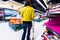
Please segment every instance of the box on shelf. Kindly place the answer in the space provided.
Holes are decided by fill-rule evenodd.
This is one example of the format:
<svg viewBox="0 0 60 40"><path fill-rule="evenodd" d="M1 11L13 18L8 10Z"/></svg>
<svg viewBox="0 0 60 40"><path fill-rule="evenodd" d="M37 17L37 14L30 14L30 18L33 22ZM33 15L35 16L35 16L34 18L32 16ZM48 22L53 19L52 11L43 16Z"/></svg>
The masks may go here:
<svg viewBox="0 0 60 40"><path fill-rule="evenodd" d="M10 26L13 30L17 31L22 29L22 20L21 19L17 19L12 17L10 19Z"/></svg>
<svg viewBox="0 0 60 40"><path fill-rule="evenodd" d="M22 20L21 19L11 18L10 19L10 23L13 24L22 24Z"/></svg>

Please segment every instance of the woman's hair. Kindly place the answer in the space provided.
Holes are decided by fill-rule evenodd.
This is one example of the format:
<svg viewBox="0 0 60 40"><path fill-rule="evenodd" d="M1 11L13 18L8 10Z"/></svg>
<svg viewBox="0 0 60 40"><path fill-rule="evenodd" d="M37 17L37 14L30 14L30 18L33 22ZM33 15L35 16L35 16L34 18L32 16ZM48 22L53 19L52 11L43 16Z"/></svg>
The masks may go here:
<svg viewBox="0 0 60 40"><path fill-rule="evenodd" d="M26 1L25 4L25 6L31 6L31 2L30 1Z"/></svg>

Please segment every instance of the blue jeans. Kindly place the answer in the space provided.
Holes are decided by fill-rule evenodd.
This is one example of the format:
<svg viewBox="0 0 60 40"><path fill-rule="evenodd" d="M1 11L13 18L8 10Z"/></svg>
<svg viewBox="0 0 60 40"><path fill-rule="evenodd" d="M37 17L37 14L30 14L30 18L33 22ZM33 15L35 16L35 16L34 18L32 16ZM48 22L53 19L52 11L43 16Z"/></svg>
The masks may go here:
<svg viewBox="0 0 60 40"><path fill-rule="evenodd" d="M22 40L25 40L26 32L27 32L27 39L26 40L29 40L30 38L30 31L32 26L32 22L23 22L23 31ZM27 30L28 27L28 32Z"/></svg>

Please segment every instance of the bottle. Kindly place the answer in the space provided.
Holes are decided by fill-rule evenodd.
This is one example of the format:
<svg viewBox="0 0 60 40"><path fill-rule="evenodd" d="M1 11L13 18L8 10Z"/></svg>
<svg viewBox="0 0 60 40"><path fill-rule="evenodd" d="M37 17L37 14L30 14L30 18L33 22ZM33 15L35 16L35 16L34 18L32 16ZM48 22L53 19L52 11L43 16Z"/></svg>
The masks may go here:
<svg viewBox="0 0 60 40"><path fill-rule="evenodd" d="M38 22L40 22L41 18L40 20L40 15L38 15Z"/></svg>

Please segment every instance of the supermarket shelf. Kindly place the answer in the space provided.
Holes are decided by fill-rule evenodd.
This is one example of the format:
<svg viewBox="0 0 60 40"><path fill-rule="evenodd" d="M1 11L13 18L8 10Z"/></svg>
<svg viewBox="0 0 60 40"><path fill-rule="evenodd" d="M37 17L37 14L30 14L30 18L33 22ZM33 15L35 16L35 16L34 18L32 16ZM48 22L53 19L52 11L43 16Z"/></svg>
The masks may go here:
<svg viewBox="0 0 60 40"><path fill-rule="evenodd" d="M47 27L48 30L50 31L59 38L60 38L60 34L59 34L55 31L50 28Z"/></svg>

